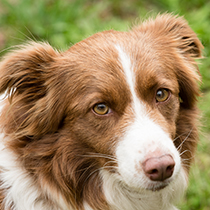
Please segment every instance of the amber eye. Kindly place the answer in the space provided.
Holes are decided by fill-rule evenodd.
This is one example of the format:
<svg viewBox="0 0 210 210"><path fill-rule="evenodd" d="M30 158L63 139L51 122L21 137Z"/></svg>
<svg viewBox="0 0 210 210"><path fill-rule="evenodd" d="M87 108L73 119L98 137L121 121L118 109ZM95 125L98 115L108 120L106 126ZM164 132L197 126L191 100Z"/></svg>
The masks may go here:
<svg viewBox="0 0 210 210"><path fill-rule="evenodd" d="M156 94L156 101L159 102L163 102L167 100L169 96L169 91L166 89L159 89Z"/></svg>
<svg viewBox="0 0 210 210"><path fill-rule="evenodd" d="M100 115L105 115L109 113L110 112L110 108L105 104L101 103L102 104L97 104L93 107L93 111L97 114Z"/></svg>

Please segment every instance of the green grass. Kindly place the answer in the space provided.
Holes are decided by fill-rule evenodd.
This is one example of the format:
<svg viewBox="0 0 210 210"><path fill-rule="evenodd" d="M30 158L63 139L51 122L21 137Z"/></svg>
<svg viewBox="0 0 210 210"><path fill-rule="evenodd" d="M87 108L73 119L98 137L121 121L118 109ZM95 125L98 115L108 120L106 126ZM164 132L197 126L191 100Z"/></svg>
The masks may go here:
<svg viewBox="0 0 210 210"><path fill-rule="evenodd" d="M137 0L124 1L120 0L53 0L0 0L0 56L4 54L8 48L14 45L23 43L27 40L31 39L36 40L46 40L53 46L59 49L66 49L73 44L99 31L111 29L120 30L127 30L133 25L138 23L141 18L145 18L151 15L166 12L171 12L175 14L183 15L188 21L190 25L198 35L205 47L204 54L205 58L201 61L200 70L203 80L201 87L204 94L199 104L203 114L202 122L203 124L203 131L197 153L195 163L192 168L190 176L189 187L185 198L180 208L184 210L210 210L210 159L209 155L210 147L210 61L210 11L209 13L210 3L208 0L149 0L145 1Z"/></svg>

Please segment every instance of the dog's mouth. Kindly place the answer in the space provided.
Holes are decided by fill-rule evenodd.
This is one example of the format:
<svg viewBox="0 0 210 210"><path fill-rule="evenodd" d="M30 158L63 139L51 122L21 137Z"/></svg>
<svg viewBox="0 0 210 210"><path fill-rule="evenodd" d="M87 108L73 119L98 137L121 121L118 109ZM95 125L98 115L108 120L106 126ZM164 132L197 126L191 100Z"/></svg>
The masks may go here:
<svg viewBox="0 0 210 210"><path fill-rule="evenodd" d="M167 187L172 182L173 178L168 178L170 179L167 179L163 181L150 181L148 184L147 182L146 190L151 191L159 191Z"/></svg>
<svg viewBox="0 0 210 210"><path fill-rule="evenodd" d="M145 189L148 193L149 191L156 192L157 192L162 190L166 188L171 182L169 181L166 181L162 182L156 182L147 184L147 186L138 188L139 187L134 188L136 187L131 187L126 184L126 185L123 186L129 191L132 192L137 193L141 192L142 194L142 190L145 191Z"/></svg>
<svg viewBox="0 0 210 210"><path fill-rule="evenodd" d="M149 185L146 189L146 190L155 191L159 191L165 188L169 185L169 183L163 182L159 183L153 183L149 184Z"/></svg>
<svg viewBox="0 0 210 210"><path fill-rule="evenodd" d="M144 186L138 186L138 183L137 186L131 186L127 183L121 180L120 182L124 187L126 189L131 192L133 192L138 193L143 191L141 190L145 191L145 190L149 192L150 191L155 192L160 191L164 189L168 186L169 186L172 181L172 178L169 178L169 179L162 181L150 181L146 183L144 183ZM117 172L115 171L116 174L120 175L119 172Z"/></svg>

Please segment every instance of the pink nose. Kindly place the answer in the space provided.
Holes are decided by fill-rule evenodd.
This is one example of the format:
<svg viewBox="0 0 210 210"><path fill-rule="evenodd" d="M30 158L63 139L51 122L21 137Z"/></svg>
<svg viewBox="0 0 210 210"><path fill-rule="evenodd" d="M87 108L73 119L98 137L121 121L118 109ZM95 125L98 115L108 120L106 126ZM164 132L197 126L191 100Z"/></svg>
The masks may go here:
<svg viewBox="0 0 210 210"><path fill-rule="evenodd" d="M167 155L169 154L158 157L155 157L149 158L142 164L144 172L148 178L149 177L151 181L163 181L171 177L173 173L175 164L175 162L171 155Z"/></svg>

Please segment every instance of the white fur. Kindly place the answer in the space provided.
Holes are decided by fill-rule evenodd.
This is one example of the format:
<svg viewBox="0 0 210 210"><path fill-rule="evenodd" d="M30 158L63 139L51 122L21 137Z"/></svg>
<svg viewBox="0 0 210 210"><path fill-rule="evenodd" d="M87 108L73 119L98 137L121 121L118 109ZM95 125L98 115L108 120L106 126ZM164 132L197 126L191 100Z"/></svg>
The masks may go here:
<svg viewBox="0 0 210 210"><path fill-rule="evenodd" d="M131 93L133 97L133 103L134 107L138 106L139 103L137 102L139 101L136 96L135 91L135 76L133 72L133 69L130 58L128 56L123 50L120 46L121 45L117 45L115 46L118 52L119 56L119 60L121 63L123 68L122 70L124 71L127 83L129 85Z"/></svg>
<svg viewBox="0 0 210 210"><path fill-rule="evenodd" d="M94 210L86 203L88 202L84 202L84 205L83 206L85 210Z"/></svg>
<svg viewBox="0 0 210 210"><path fill-rule="evenodd" d="M116 154L118 161L118 165L119 171L122 177L127 184L132 187L139 188L147 188L154 183L155 184L159 184L151 180L144 174L141 164L145 161L145 157L146 157L156 151L160 151L162 155L169 154L172 156L176 164L173 175L168 181L176 177L180 173L181 165L181 160L178 152L173 144L172 140L169 137L162 129L151 120L147 117L140 117L144 119L142 123L142 119L136 119L134 123L130 126L129 126L125 135L118 145L116 150Z"/></svg>
<svg viewBox="0 0 210 210"><path fill-rule="evenodd" d="M110 210L176 210L178 209L174 206L172 204L178 201L183 194L187 183L186 177L184 177L184 173L180 173L176 180L172 181L172 183L167 187L159 191L154 191L156 192L140 189L139 190L130 188L123 182L125 181L120 180L120 176L116 174L111 174L107 171L103 170L101 174L103 181L103 187L106 198L110 206Z"/></svg>

